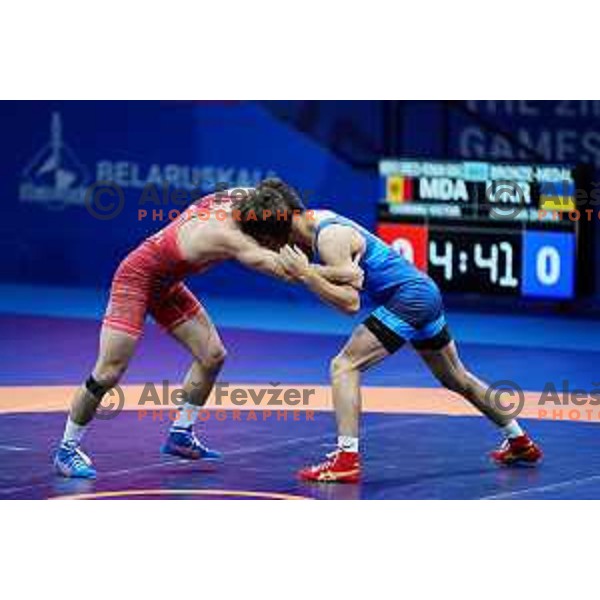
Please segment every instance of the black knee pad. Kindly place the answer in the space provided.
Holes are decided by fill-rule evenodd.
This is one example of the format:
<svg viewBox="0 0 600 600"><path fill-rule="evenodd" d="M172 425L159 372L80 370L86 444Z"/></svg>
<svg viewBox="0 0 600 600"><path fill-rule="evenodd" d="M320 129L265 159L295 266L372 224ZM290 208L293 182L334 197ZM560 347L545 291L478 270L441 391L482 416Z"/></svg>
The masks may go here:
<svg viewBox="0 0 600 600"><path fill-rule="evenodd" d="M96 381L91 374L86 381L85 384L86 389L96 398L99 400L109 391L110 387L102 385Z"/></svg>

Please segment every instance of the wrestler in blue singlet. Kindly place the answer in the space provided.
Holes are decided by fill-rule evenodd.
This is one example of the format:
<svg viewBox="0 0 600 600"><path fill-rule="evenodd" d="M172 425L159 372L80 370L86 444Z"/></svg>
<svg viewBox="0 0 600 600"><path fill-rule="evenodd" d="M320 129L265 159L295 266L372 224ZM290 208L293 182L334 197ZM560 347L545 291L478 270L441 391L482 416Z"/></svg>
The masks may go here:
<svg viewBox="0 0 600 600"><path fill-rule="evenodd" d="M389 352L394 352L408 339L418 349L438 349L444 346L451 340L446 323L440 292L433 280L375 235L351 220L333 213L333 216L325 218L318 223L313 240L314 260L319 262L318 251L318 237L325 228L331 225L339 225L351 227L361 235L365 242L365 251L359 263L365 274L363 290L378 307L367 318L364 323L380 340Z"/></svg>

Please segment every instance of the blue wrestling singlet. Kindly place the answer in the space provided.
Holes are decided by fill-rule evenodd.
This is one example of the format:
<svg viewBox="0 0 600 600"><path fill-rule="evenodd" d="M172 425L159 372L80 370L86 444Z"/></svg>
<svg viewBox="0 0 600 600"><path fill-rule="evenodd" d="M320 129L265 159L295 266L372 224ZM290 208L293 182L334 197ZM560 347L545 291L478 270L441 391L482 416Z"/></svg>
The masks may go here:
<svg viewBox="0 0 600 600"><path fill-rule="evenodd" d="M446 323L441 295L435 282L382 240L355 222L334 213L318 223L313 241L314 260L319 262L318 247L318 237L327 226L336 225L351 227L361 235L365 242L365 251L359 263L365 274L363 291L379 306L368 316L364 323L376 336L390 353L400 348L407 339L418 349L439 349L445 346L451 339Z"/></svg>

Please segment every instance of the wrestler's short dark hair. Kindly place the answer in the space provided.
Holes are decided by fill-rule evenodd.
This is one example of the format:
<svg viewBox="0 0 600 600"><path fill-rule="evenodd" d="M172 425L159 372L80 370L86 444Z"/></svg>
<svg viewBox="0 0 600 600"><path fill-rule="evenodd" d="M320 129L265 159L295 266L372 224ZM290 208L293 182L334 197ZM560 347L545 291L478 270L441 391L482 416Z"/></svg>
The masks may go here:
<svg viewBox="0 0 600 600"><path fill-rule="evenodd" d="M281 195L289 205L293 211L297 211L301 213L305 211L305 207L299 194L293 187L281 179L276 177L263 179L256 188L258 192L268 190L274 191Z"/></svg>
<svg viewBox="0 0 600 600"><path fill-rule="evenodd" d="M248 195L240 200L236 207L239 211L242 231L263 244L268 241L277 246L282 246L288 242L292 226L292 220L295 215L302 213L305 209L299 196L293 188L278 178L269 178L260 182L252 194Z"/></svg>

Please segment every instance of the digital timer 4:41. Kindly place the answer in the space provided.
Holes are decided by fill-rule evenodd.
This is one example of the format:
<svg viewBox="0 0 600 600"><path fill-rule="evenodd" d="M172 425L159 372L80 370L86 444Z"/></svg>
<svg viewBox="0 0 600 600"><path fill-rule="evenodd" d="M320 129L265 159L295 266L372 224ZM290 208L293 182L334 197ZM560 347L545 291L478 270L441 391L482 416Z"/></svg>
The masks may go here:
<svg viewBox="0 0 600 600"><path fill-rule="evenodd" d="M421 269L429 273L444 292L477 293L497 295L513 295L560 299L572 298L574 291L574 234L536 231L507 231L479 228L454 228L393 223L380 223L378 230L379 236Z"/></svg>

